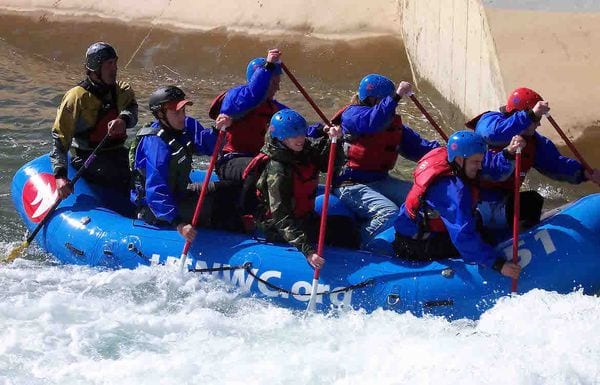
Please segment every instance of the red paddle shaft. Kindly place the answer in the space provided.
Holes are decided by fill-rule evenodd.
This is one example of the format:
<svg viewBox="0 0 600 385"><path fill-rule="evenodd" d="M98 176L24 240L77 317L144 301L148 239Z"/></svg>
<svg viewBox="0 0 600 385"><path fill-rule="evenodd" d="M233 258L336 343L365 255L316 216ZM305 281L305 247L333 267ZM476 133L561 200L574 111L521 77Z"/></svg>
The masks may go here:
<svg viewBox="0 0 600 385"><path fill-rule="evenodd" d="M519 239L520 205L520 196L521 174L521 148L519 147L516 153L515 167L515 171L514 198L513 228L513 237L512 260L513 263L518 264L518 247ZM514 294L517 290L517 279L513 279L512 284L511 290Z"/></svg>
<svg viewBox="0 0 600 385"><path fill-rule="evenodd" d="M218 154L220 150L222 139L225 134L225 131L221 130L218 135L215 146L212 153L209 165L202 185L200 194L197 202L192 220L192 226L195 227L197 226L199 218L210 180L216 161ZM187 240L186 241L180 258L181 262L181 270L183 271L187 257L188 252L191 245L191 241Z"/></svg>

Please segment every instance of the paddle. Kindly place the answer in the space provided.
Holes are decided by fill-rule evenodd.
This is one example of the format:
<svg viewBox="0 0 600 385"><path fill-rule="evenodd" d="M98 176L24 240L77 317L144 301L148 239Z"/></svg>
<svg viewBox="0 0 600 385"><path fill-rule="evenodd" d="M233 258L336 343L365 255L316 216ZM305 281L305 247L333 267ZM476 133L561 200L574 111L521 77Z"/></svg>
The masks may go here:
<svg viewBox="0 0 600 385"><path fill-rule="evenodd" d="M63 199L58 198L49 209L42 220L38 224L31 234L28 236L26 240L10 252L5 258L5 262L10 262L17 258L23 250L27 248L41 229L46 223L48 221ZM86 160L81 168L77 172L71 181L71 185L74 185L80 178L94 160L95 160L97 152L103 147L109 138L108 132L92 152Z"/></svg>
<svg viewBox="0 0 600 385"><path fill-rule="evenodd" d="M436 123L432 117L426 110L413 93L411 93L409 97L413 102L416 106L426 118L429 122L446 142L448 141L448 137L438 124Z"/></svg>
<svg viewBox="0 0 600 385"><path fill-rule="evenodd" d="M282 69L298 89L308 102L312 106L314 110L320 117L327 126L332 126L330 121L323 113L320 109L315 103L295 77L289 70L285 64L282 61L280 64Z"/></svg>
<svg viewBox="0 0 600 385"><path fill-rule="evenodd" d="M325 189L322 205L322 209L320 223L319 237L317 249L317 254L322 257L324 248L327 220L328 203L332 181L337 138L333 137L331 141L328 162ZM295 77L289 70L284 63L280 63L283 70L320 117L329 126L333 126L329 120L315 103ZM310 297L309 302L307 307L307 311L314 311L316 307L317 292L320 273L320 269L316 268L314 272Z"/></svg>
<svg viewBox="0 0 600 385"><path fill-rule="evenodd" d="M329 152L325 189L322 206L319 235L317 250L317 254L322 257L323 255L327 222L328 204L332 180L336 150L337 146L336 147L337 137L332 137ZM314 272L310 297L309 302L307 307L307 311L314 311L316 307L317 292L320 273L320 269L316 268Z"/></svg>
<svg viewBox="0 0 600 385"><path fill-rule="evenodd" d="M210 180L216 161L221 146L221 142L225 132L224 130L220 130L211 157L208 169L207 170L201 187L201 191L197 202L192 220L192 226L195 227L197 226L199 217L207 191ZM183 274L188 252L191 245L191 241L186 240L180 259L180 263L181 273Z"/></svg>
<svg viewBox="0 0 600 385"><path fill-rule="evenodd" d="M565 134L551 115L547 112L546 116L549 121L566 144L573 153L584 167L589 174L593 174L593 170L585 160Z"/></svg>
<svg viewBox="0 0 600 385"><path fill-rule="evenodd" d="M520 211L520 196L521 174L521 149L519 146L516 151L515 168L514 200L513 227L513 235L512 262L518 265L518 253L519 233ZM516 293L518 279L512 279L511 293Z"/></svg>

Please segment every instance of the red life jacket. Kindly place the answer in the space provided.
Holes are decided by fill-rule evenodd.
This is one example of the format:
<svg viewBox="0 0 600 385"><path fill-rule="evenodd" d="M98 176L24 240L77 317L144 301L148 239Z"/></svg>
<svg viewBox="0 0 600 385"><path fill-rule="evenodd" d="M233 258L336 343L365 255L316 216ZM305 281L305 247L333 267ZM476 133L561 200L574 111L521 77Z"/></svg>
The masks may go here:
<svg viewBox="0 0 600 385"><path fill-rule="evenodd" d="M398 146L402 143L403 125L400 115L395 115L389 127L383 131L372 134L353 136L344 136L345 143L344 147L347 160L345 166L354 169L368 171L388 171L392 170L396 162L398 155ZM341 124L343 112L350 106L345 106L336 113L332 119L332 123L337 125Z"/></svg>
<svg viewBox="0 0 600 385"><path fill-rule="evenodd" d="M294 214L297 218L302 218L314 211L316 195L318 184L318 168L312 163L295 167L294 166L293 175Z"/></svg>
<svg viewBox="0 0 600 385"><path fill-rule="evenodd" d="M439 147L426 154L418 163L413 173L414 183L406 198L405 207L410 218L417 221L417 216L423 204L423 199L428 188L438 177L456 175L448 160L448 155L446 147ZM424 223L426 231L435 232L443 232L447 231L446 227L441 218L437 212L430 212L426 209ZM471 187L473 206L474 210L479 199L479 188L473 183L469 183Z"/></svg>
<svg viewBox="0 0 600 385"><path fill-rule="evenodd" d="M302 218L309 214L314 210L316 195L318 184L318 168L312 163L307 164L294 165L292 170L293 180L293 188L294 214L295 218ZM267 163L271 159L268 155L261 152L248 164L241 177L245 179L250 173L262 173ZM262 198L261 192L257 188L257 197ZM272 213L268 212L265 216L270 217Z"/></svg>
<svg viewBox="0 0 600 385"><path fill-rule="evenodd" d="M232 124L226 131L226 142L223 148L223 153L244 153L254 155L258 153L264 144L265 135L272 117L280 108L271 100L266 100L255 108L250 111L239 120L235 120ZM226 93L224 92L215 98L211 104L209 111L209 115L212 119L216 119L219 115L222 103Z"/></svg>

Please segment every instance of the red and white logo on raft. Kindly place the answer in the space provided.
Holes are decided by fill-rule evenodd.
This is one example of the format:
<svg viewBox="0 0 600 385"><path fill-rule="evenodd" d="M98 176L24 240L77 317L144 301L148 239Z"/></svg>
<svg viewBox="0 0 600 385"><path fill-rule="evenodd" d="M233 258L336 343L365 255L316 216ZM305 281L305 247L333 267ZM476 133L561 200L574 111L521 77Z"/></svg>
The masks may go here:
<svg viewBox="0 0 600 385"><path fill-rule="evenodd" d="M55 178L52 174L46 173L39 173L30 177L23 187L22 200L25 211L28 217L31 221L36 223L41 221L44 217L57 198L56 183Z"/></svg>

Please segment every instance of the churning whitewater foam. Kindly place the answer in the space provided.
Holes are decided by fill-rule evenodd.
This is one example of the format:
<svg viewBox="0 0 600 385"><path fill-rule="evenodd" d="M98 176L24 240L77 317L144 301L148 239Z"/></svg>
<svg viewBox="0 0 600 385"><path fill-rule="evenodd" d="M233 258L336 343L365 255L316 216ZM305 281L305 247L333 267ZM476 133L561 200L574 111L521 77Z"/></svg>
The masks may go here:
<svg viewBox="0 0 600 385"><path fill-rule="evenodd" d="M520 296L503 299L477 321L459 320L451 322L439 317L416 318L410 314L377 311L369 315L356 310L328 316L319 314L304 318L302 314L274 306L262 300L246 297L220 281L189 274L182 278L176 269L165 267L144 267L134 270L105 271L79 266L59 266L20 259L0 270L0 376L3 384L264 384L354 384L358 383L481 384L600 384L600 335L594 331L600 319L600 299L576 292L565 296L538 290Z"/></svg>

